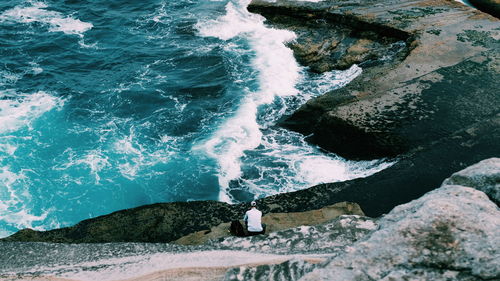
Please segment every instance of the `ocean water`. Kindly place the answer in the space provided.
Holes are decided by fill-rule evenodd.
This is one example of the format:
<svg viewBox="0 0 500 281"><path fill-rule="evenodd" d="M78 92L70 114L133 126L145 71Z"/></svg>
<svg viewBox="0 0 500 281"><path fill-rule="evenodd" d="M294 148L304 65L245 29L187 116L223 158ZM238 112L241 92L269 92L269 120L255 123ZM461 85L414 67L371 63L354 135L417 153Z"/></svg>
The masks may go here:
<svg viewBox="0 0 500 281"><path fill-rule="evenodd" d="M148 0L144 1L90 0L1 0L0 5L0 238L26 227L42 230L71 225L81 220L123 209L150 203L197 200L218 200L235 203L274 194L302 189L319 183L347 180L372 174L392 164L382 160L358 162L346 160L308 144L302 135L282 129L275 123L311 98L346 84L362 72L359 67L317 75L298 65L285 43L295 38L293 32L266 27L262 17L246 11L249 0Z"/></svg>

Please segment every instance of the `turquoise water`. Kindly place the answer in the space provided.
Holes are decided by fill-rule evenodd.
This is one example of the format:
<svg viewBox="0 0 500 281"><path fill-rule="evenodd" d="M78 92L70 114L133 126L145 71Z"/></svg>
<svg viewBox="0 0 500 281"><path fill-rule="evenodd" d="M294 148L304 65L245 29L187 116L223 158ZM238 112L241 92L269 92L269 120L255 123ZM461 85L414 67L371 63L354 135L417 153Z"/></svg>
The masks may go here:
<svg viewBox="0 0 500 281"><path fill-rule="evenodd" d="M363 70L355 66L347 71L314 75L298 65L284 42L293 40L294 33L267 28L260 16L247 13L245 0L218 1L198 0L103 1L48 0L44 1L3 0L0 6L0 238L23 228L48 229L70 225L79 221L121 209L158 202L201 200L218 200L234 203L273 194L301 189L318 183L345 180L369 175L391 164L382 161L350 162L307 144L302 136L275 126L278 119L291 112L310 98L346 84Z"/></svg>

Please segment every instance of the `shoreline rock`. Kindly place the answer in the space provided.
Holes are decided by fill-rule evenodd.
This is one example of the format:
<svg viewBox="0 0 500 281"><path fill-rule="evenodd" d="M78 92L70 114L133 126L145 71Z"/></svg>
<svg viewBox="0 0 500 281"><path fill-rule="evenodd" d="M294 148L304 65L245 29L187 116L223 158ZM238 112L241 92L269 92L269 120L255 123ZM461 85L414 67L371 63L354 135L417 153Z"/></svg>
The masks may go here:
<svg viewBox="0 0 500 281"><path fill-rule="evenodd" d="M292 261L276 265L267 265L254 268L239 267L227 272L224 281L247 280L271 280L276 281L317 280L444 280L496 280L500 278L500 208L490 201L485 193L474 188L452 184L450 180L458 175L467 175L467 182L472 186L481 188L500 181L500 176L498 172L499 158L492 158L456 173L444 182L442 186L409 203L398 206L380 219L369 221L374 227L367 227L367 232L359 233L359 223L347 226L343 221L360 219L353 216L344 216L322 226L329 226L340 221L340 225L319 233L332 233L329 239L315 233L319 226L308 229L295 229L283 234L270 235L264 239L257 240L253 237L250 244L262 249L268 244L272 244L271 248L276 251L287 246L271 241L284 240L292 235L300 236L289 240L302 244L302 249L310 249L310 243L323 244L324 251L334 255L325 262L313 265L297 261ZM356 238L343 240L338 233L340 228L346 233L352 230L360 236ZM229 238L222 242L237 245L246 243L237 238ZM307 239L310 237L322 237L316 242ZM336 246L335 241L343 241L342 247ZM500 186L496 185L494 190L499 191Z"/></svg>
<svg viewBox="0 0 500 281"><path fill-rule="evenodd" d="M347 86L311 100L282 122L282 126L310 136L309 141L349 159L369 159L397 156L423 146L431 146L434 141L448 137L462 128L495 116L500 100L496 92L500 85L496 78L500 73L498 64L500 43L500 20L453 1L440 0L407 2L394 0L348 1L324 1L317 3L280 0L273 2L253 0L248 10L262 14L270 25L296 31L298 39L290 44L300 62L315 71L328 71L336 66L342 68L351 66L343 61L344 57L356 57L357 49L363 53L390 53L390 46L398 42L404 45L401 50L384 60L371 55L350 60L350 63L365 64L363 73ZM388 42L389 44L377 46L371 43L359 43L367 40L371 42ZM320 68L317 64L332 66ZM308 55L312 58L303 60ZM350 48L355 50L351 55Z"/></svg>
<svg viewBox="0 0 500 281"><path fill-rule="evenodd" d="M90 273L94 280L101 277L107 280L162 280L167 277L176 280L204 280L208 277L218 280L255 280L278 281L311 280L426 280L449 281L496 280L500 278L500 208L490 200L484 192L470 187L456 184L457 179L464 184L495 193L499 190L500 175L498 171L500 158L491 158L453 174L438 188L413 201L396 207L386 215L377 219L354 215L344 215L318 225L297 227L268 234L249 237L229 237L211 241L201 246L183 246L165 243L52 244L48 243L20 243L8 242L0 243L0 262L5 264L0 271L0 278L27 280L41 279L52 280L59 277L79 278L81 272ZM150 268L138 273L138 268ZM113 273L119 273L121 277L117 278Z"/></svg>

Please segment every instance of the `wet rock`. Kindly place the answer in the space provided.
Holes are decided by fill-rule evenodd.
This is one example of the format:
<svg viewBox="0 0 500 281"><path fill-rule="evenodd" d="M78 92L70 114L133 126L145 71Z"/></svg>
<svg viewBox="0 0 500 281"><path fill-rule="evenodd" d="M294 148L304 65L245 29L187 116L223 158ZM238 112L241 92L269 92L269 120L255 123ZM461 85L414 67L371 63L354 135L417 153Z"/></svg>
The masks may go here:
<svg viewBox="0 0 500 281"><path fill-rule="evenodd" d="M443 183L443 185L459 185L471 187L482 191L488 195L490 199L500 206L500 158L490 158L482 161L465 169L455 173L448 178Z"/></svg>
<svg viewBox="0 0 500 281"><path fill-rule="evenodd" d="M401 60L408 52L408 47L406 43L411 41L409 34L389 27L375 24L371 25L354 17L330 12L332 1L325 1L312 6L301 2L281 1L279 6L266 1L254 1L248 7L249 11L263 14L275 27L292 30L298 35L297 40L289 43L289 47L294 51L295 56L300 63L308 66L310 70L318 73L339 69L346 69L355 64L360 64L364 66L368 66L380 64L395 60Z"/></svg>
<svg viewBox="0 0 500 281"><path fill-rule="evenodd" d="M307 103L281 124L286 127L310 136L309 141L349 159L369 159L398 156L423 147L431 147L439 139L448 138L453 134L483 119L493 118L498 112L500 97L496 93L500 83L496 78L500 73L498 64L500 44L500 20L453 1L414 1L410 3L396 0L358 1L324 1L317 3L280 0L271 3L259 0L254 0L248 9L265 15L270 25L295 31L298 37L297 42L291 44L299 61L317 72L331 70L324 65L330 65L334 68L342 68L352 63L360 63L364 72L346 87L328 93ZM499 136L491 136L492 141L499 140Z"/></svg>
<svg viewBox="0 0 500 281"><path fill-rule="evenodd" d="M498 0L469 0L471 1L469 2L482 11L491 15L495 16L496 18L500 18L500 1Z"/></svg>

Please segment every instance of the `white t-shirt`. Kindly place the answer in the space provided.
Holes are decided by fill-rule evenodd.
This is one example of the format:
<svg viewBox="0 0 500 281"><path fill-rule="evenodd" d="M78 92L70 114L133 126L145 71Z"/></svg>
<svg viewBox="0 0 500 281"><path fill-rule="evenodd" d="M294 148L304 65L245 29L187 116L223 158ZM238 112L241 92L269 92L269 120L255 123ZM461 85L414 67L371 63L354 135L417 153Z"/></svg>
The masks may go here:
<svg viewBox="0 0 500 281"><path fill-rule="evenodd" d="M263 231L263 230L261 222L262 212L256 209L256 208L252 208L248 211L247 211L244 217L244 220L247 221L248 231L253 232L259 232Z"/></svg>

